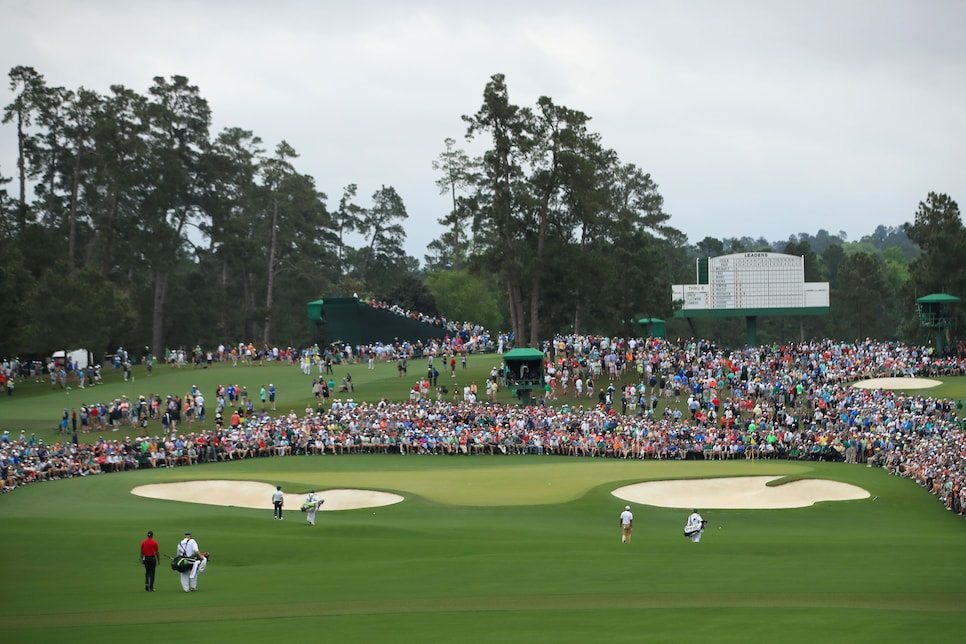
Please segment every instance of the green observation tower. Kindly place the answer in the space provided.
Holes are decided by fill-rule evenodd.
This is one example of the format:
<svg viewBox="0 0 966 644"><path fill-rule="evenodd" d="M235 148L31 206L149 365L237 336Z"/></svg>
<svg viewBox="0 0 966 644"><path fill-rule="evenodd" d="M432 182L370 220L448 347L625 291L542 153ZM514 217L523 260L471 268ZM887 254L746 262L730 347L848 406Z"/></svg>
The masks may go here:
<svg viewBox="0 0 966 644"><path fill-rule="evenodd" d="M951 295L939 293L940 294L931 294L917 299L917 310L921 328L928 329L935 332L935 350L940 354L944 351L950 331L958 325L958 320L952 310L952 306L960 303L961 299Z"/></svg>

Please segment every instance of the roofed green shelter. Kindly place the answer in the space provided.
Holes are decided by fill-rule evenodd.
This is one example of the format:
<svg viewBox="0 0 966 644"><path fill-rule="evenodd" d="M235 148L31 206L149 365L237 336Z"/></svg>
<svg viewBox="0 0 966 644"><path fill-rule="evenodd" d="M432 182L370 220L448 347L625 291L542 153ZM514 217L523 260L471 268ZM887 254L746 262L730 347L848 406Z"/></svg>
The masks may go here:
<svg viewBox="0 0 966 644"><path fill-rule="evenodd" d="M531 391L535 389L542 392L544 384L544 375L543 371L544 355L540 350L528 348L518 348L509 351L503 355L504 365L504 380L507 387L522 402L529 403L531 399Z"/></svg>
<svg viewBox="0 0 966 644"><path fill-rule="evenodd" d="M666 325L665 320L657 318L642 318L638 320L638 322L642 329L643 336L651 338L666 339Z"/></svg>

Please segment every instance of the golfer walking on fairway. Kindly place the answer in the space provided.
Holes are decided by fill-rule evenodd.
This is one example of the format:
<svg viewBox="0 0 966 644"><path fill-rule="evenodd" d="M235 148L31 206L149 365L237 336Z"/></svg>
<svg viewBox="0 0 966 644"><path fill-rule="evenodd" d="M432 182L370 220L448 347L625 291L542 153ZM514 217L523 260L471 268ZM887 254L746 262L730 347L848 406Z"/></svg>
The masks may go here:
<svg viewBox="0 0 966 644"><path fill-rule="evenodd" d="M147 538L142 541L140 546L141 562L145 569L145 590L153 592L156 572L156 568L159 557L159 544L153 537L153 531L147 531Z"/></svg>
<svg viewBox="0 0 966 644"><path fill-rule="evenodd" d="M284 495L281 490L281 486L277 486L276 490L273 494L272 499L274 510L274 519L278 520L282 520L282 511L284 500Z"/></svg>
<svg viewBox="0 0 966 644"><path fill-rule="evenodd" d="M620 517L620 523L622 531L622 543L630 542L633 528L633 515L630 510L630 506L626 506Z"/></svg>

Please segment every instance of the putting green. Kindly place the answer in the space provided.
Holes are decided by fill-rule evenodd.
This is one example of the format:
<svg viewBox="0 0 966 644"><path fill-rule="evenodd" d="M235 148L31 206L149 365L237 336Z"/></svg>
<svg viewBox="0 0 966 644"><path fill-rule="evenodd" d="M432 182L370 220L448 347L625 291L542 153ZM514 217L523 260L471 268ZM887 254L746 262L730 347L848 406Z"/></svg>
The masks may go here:
<svg viewBox="0 0 966 644"><path fill-rule="evenodd" d="M433 458L433 467L411 467L417 459L386 455L367 458L365 464L379 463L386 466L379 469L372 467L353 469L353 465L363 464L357 456L287 457L249 461L244 468L244 474L233 475L234 467L218 466L218 479L226 481L280 483L278 466L285 466L283 490L294 492L331 489L352 489L390 492L404 496L416 495L437 503L465 506L486 507L559 504L579 499L593 489L608 485L610 490L632 482L759 475L774 477L806 478L813 469L808 464L783 461L732 461L710 462L673 461L630 461L603 459L552 457L541 458L506 456L449 457ZM202 470L181 467L157 473L171 481L202 481L211 476L211 467ZM218 505L242 505L238 503L218 501Z"/></svg>

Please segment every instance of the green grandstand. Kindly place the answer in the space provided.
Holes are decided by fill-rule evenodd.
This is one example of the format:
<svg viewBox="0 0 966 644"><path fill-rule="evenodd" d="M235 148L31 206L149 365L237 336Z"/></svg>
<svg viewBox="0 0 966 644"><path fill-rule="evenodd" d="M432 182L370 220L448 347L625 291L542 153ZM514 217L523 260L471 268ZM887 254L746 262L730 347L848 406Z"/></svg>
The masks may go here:
<svg viewBox="0 0 966 644"><path fill-rule="evenodd" d="M328 343L343 342L354 346L399 341L417 342L443 338L448 332L447 327L417 320L384 308L373 307L356 297L330 297L313 301L307 304L308 316Z"/></svg>

